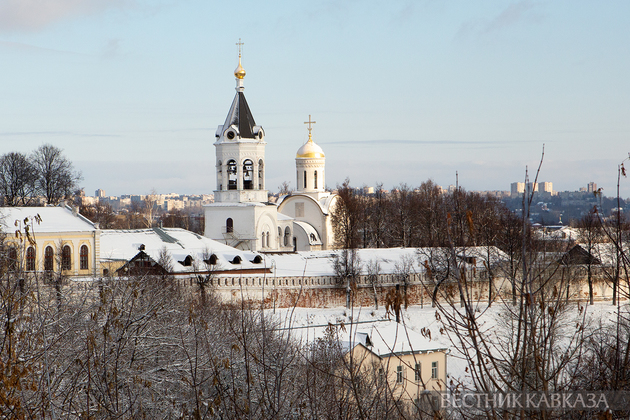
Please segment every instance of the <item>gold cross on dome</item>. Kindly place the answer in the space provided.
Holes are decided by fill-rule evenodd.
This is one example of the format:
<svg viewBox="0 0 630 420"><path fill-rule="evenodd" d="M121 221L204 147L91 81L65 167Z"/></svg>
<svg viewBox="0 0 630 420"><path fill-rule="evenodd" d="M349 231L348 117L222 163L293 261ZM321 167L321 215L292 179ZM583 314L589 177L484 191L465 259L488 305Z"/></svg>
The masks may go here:
<svg viewBox="0 0 630 420"><path fill-rule="evenodd" d="M239 42L235 44L238 46L239 54L239 58L241 55L242 46L245 44L242 41L241 43L241 38L239 38Z"/></svg>
<svg viewBox="0 0 630 420"><path fill-rule="evenodd" d="M308 128L309 136L311 135L312 128L312 124L314 124L317 122L311 120L311 116L309 113L309 121L305 122L304 123L304 124L308 124Z"/></svg>

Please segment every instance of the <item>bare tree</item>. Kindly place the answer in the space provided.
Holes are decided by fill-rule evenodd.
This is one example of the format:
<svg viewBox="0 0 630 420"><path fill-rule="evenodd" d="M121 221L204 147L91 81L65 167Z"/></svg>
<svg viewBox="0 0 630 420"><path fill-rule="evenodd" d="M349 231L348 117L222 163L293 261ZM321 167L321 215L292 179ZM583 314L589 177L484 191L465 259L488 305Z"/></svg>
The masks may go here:
<svg viewBox="0 0 630 420"><path fill-rule="evenodd" d="M146 223L146 227L153 227L154 225L155 214L157 209L157 205L158 197L157 193L154 188L149 194L145 196L143 200L144 212Z"/></svg>
<svg viewBox="0 0 630 420"><path fill-rule="evenodd" d="M577 228L580 229L578 239L582 243L587 254L585 262L587 270L587 277L589 292L589 304L594 305L593 278L593 266L596 262L594 256L597 244L603 240L603 234L601 220L595 207L594 209L582 217L577 224Z"/></svg>
<svg viewBox="0 0 630 420"><path fill-rule="evenodd" d="M360 257L355 249L343 249L333 256L332 263L334 272L336 277L341 284L345 284L346 294L346 307L349 308L352 306L352 292L356 285L356 280L362 270L362 263Z"/></svg>
<svg viewBox="0 0 630 420"><path fill-rule="evenodd" d="M63 155L62 150L50 144L44 144L34 151L31 158L37 172L37 186L38 190L45 198L47 204L58 204L60 200L71 196L76 187L78 182L82 180L81 173L74 170L72 163Z"/></svg>
<svg viewBox="0 0 630 420"><path fill-rule="evenodd" d="M357 248L361 241L360 235L361 219L363 215L363 210L362 205L353 188L351 188L349 179L346 179L342 185L337 187L337 193L340 198L332 212L331 219L334 231L336 244L338 248L348 249Z"/></svg>
<svg viewBox="0 0 630 420"><path fill-rule="evenodd" d="M278 193L280 196L290 194L293 190L290 186L290 182L284 181L283 181L281 185L278 187L279 193Z"/></svg>
<svg viewBox="0 0 630 420"><path fill-rule="evenodd" d="M379 310L378 309L378 302L377 285L379 284L379 280L381 273L381 268L380 263L377 258L367 262L367 266L368 280L372 286L374 299L375 309Z"/></svg>
<svg viewBox="0 0 630 420"><path fill-rule="evenodd" d="M29 160L26 155L16 152L11 152L0 157L0 193L4 198L5 206L25 206L32 203L36 195L37 169Z"/></svg>

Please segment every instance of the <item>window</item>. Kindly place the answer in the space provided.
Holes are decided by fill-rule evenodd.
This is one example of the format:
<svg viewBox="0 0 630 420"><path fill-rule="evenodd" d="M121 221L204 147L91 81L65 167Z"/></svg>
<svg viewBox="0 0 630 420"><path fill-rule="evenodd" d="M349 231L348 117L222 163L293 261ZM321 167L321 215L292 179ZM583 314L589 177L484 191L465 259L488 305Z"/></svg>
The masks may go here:
<svg viewBox="0 0 630 420"><path fill-rule="evenodd" d="M26 270L29 271L35 271L35 250L32 246L27 249L26 256Z"/></svg>
<svg viewBox="0 0 630 420"><path fill-rule="evenodd" d="M236 190L237 188L237 166L236 161L232 160L230 160L227 164L228 186L228 190Z"/></svg>
<svg viewBox="0 0 630 420"><path fill-rule="evenodd" d="M304 203L302 202L299 202L295 203L295 217L304 217Z"/></svg>
<svg viewBox="0 0 630 420"><path fill-rule="evenodd" d="M315 172L314 170L314 189L317 189L318 188L317 185L318 180L317 175L318 175L316 170Z"/></svg>
<svg viewBox="0 0 630 420"><path fill-rule="evenodd" d="M262 159L260 159L258 163L258 189L262 191L264 187L263 183L264 177L264 164Z"/></svg>
<svg viewBox="0 0 630 420"><path fill-rule="evenodd" d="M62 249L62 254L61 269L64 270L70 270L71 268L71 249L69 245L65 245Z"/></svg>
<svg viewBox="0 0 630 420"><path fill-rule="evenodd" d="M17 267L17 249L14 247L10 247L8 250L8 269L11 273L12 272L16 271Z"/></svg>
<svg viewBox="0 0 630 420"><path fill-rule="evenodd" d="M233 220L232 218L228 218L226 221L226 233L232 233L233 231Z"/></svg>
<svg viewBox="0 0 630 420"><path fill-rule="evenodd" d="M438 377L438 362L436 361L434 362L432 362L431 378L433 379L437 379Z"/></svg>
<svg viewBox="0 0 630 420"><path fill-rule="evenodd" d="M419 362L415 364L415 381L421 381L421 362L420 364Z"/></svg>
<svg viewBox="0 0 630 420"><path fill-rule="evenodd" d="M308 188L307 187L307 175L306 171L304 171L303 176L304 179L303 180L304 189Z"/></svg>
<svg viewBox="0 0 630 420"><path fill-rule="evenodd" d="M253 189L253 164L252 160L248 159L243 162L243 187L244 189L249 190Z"/></svg>
<svg viewBox="0 0 630 420"><path fill-rule="evenodd" d="M286 227L284 237L284 245L285 247L290 245L290 240L291 232L289 227Z"/></svg>
<svg viewBox="0 0 630 420"><path fill-rule="evenodd" d="M80 269L83 270L87 270L89 267L88 263L89 255L88 247L86 245L82 245L80 249Z"/></svg>
<svg viewBox="0 0 630 420"><path fill-rule="evenodd" d="M219 186L218 190L221 191L222 189L222 183L223 171L222 162L223 161L219 160L217 166L217 181L219 185Z"/></svg>
<svg viewBox="0 0 630 420"><path fill-rule="evenodd" d="M53 271L54 267L54 254L53 250L51 246L47 246L45 249L44 258L44 270L47 271Z"/></svg>
<svg viewBox="0 0 630 420"><path fill-rule="evenodd" d="M281 227L278 227L278 236L281 237L282 235L282 231Z"/></svg>
<svg viewBox="0 0 630 420"><path fill-rule="evenodd" d="M403 381L403 368L400 364L398 367L397 365L396 376L396 382L397 384L401 384Z"/></svg>

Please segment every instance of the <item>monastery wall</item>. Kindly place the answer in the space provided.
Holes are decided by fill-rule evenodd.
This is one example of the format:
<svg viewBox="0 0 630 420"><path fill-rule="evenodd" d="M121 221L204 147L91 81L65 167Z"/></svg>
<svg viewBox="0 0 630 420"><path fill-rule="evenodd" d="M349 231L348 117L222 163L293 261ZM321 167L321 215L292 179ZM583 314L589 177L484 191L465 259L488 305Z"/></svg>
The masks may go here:
<svg viewBox="0 0 630 420"><path fill-rule="evenodd" d="M239 304L243 301L258 304L264 302L264 308L310 307L317 308L346 307L347 286L334 277L277 277L268 276L218 276L207 283L206 290L216 293L223 302ZM393 308L398 305L403 308L407 305L431 305L434 283L423 274L411 274L407 285L399 284L395 275L381 275L375 285L370 283L368 276L360 276L356 282L349 287L353 307L374 307L376 297L379 307L387 306ZM25 278L24 289L32 291L39 289L43 299L55 300L59 294L65 298L73 297L90 300L98 295L99 279L65 279L58 288L54 282L45 280L41 277ZM551 278L549 286L550 293L560 294L574 301L585 301L589 298L586 267L579 267L546 273ZM467 283L466 293L473 300L483 304L489 301L489 283L486 271L472 270L466 273ZM612 299L612 285L609 278L603 270L594 270L593 275L594 297L598 301ZM199 294L200 288L195 278L161 278L156 275L155 282L173 282L182 294ZM492 279L492 296L495 301L511 300L512 285L504 276ZM439 286L437 297L439 302L459 302L459 288L454 281L446 281ZM622 284L620 295L623 301L630 294L628 284ZM564 278L572 278L570 282L563 282ZM129 281L125 277L116 281Z"/></svg>
<svg viewBox="0 0 630 420"><path fill-rule="evenodd" d="M257 303L264 302L266 308L308 307L323 308L346 306L346 285L333 276L293 277L276 277L268 276L223 276L212 279L207 287L215 292L224 302L239 303L244 300ZM396 274L380 275L377 283L372 285L368 276L359 276L355 284L351 285L351 296L354 306L370 307L374 305L376 295L379 306L390 305L398 301L402 305L431 305L434 288L434 282L423 273L411 274L406 287L398 282ZM571 301L586 301L588 297L588 285L586 268L580 267L545 273L551 282L557 284L556 292L568 296ZM471 269L466 272L468 296L474 301L489 302L489 286L488 273L484 270ZM612 296L612 286L603 270L593 270L594 300L610 300ZM512 286L510 281L504 277L494 277L492 281L492 297L496 300L512 300ZM459 302L459 288L455 282L448 281L441 284L436 298L441 302ZM191 293L198 293L199 287L194 279L177 279L181 287ZM623 286L622 297L630 295L628 285ZM560 280L569 277L573 279L568 284Z"/></svg>

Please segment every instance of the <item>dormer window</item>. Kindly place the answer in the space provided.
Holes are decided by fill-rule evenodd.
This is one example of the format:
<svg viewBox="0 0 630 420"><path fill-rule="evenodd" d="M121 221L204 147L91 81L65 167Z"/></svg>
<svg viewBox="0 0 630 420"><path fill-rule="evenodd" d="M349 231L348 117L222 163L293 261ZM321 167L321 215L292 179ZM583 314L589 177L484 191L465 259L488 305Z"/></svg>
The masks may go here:
<svg viewBox="0 0 630 420"><path fill-rule="evenodd" d="M188 267L192 265L193 258L192 260L192 258L189 254L188 257L187 255L183 261L177 261L184 266Z"/></svg>

